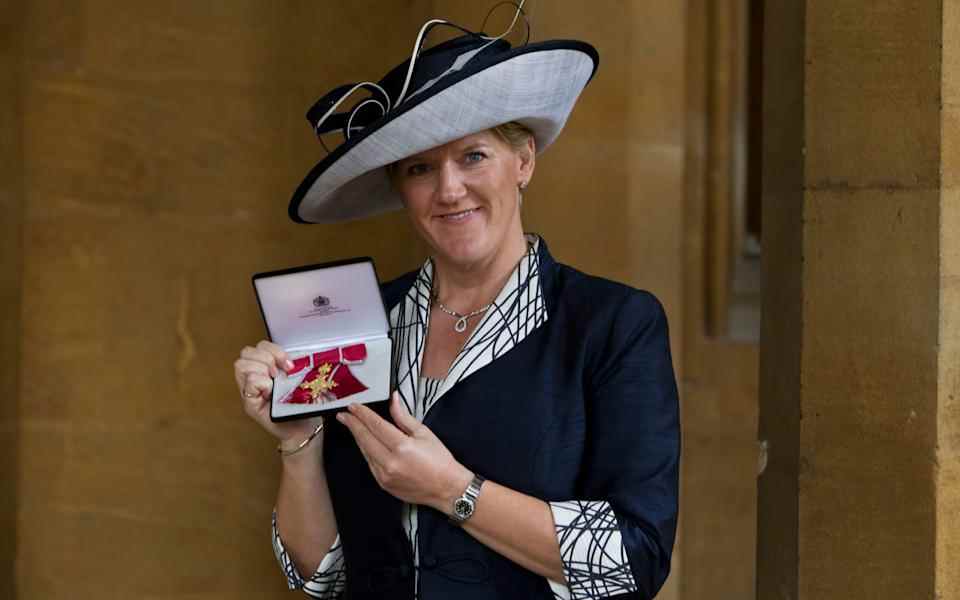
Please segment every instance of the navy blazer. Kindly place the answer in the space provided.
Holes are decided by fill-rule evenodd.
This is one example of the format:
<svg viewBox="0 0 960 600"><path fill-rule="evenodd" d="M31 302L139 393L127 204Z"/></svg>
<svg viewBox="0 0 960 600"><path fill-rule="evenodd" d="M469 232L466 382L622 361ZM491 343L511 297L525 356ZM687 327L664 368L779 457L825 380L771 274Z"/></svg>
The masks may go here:
<svg viewBox="0 0 960 600"><path fill-rule="evenodd" d="M669 572L677 522L680 437L677 394L664 310L653 294L586 274L554 261L542 240L539 249L541 283L549 319L504 355L454 385L423 419L461 464L495 482L544 500L606 500L613 509L637 590L615 597L645 599L654 597ZM401 524L402 502L381 490L347 429L332 418L324 439L324 461L346 565L346 599L414 598L413 551ZM522 568L478 542L436 510L421 506L419 510L420 595L422 599L553 599L545 578ZM414 271L382 286L388 311L401 302L417 278ZM385 402L369 406L390 420Z"/></svg>

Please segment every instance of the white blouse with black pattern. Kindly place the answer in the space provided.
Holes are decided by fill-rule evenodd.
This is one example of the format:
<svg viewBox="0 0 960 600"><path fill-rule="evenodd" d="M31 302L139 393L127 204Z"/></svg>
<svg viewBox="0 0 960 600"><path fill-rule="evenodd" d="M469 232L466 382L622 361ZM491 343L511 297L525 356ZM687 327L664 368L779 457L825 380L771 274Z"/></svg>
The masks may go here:
<svg viewBox="0 0 960 600"><path fill-rule="evenodd" d="M506 353L548 319L539 276L538 237L528 235L529 249L450 367L447 376L441 380L421 378L420 369L431 305L433 263L428 258L408 294L390 313L389 318L394 344L393 363L400 395L410 413L421 422L434 404L454 385ZM570 501L549 502L553 515L567 585L547 579L556 600L579 600L631 592L636 588L612 507L605 501ZM278 532L274 510L272 526L273 547L278 561L284 572L290 589L301 589L310 597L332 600L342 595L347 585L343 551L338 536L316 571L308 580L303 578L287 553ZM405 504L402 516L404 528L413 546L414 566L418 565L417 505ZM415 597L420 598L418 583Z"/></svg>

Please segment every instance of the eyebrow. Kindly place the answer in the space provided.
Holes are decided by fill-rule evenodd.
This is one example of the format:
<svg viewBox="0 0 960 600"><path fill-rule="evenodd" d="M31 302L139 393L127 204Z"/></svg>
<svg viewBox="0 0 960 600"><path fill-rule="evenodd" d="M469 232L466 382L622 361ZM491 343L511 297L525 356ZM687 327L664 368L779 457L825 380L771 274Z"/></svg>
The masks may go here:
<svg viewBox="0 0 960 600"><path fill-rule="evenodd" d="M461 152L469 152L474 151L478 149L490 149L490 144L483 142L478 142L469 145L462 149Z"/></svg>
<svg viewBox="0 0 960 600"><path fill-rule="evenodd" d="M399 165L404 165L413 162L413 163L425 160L423 154L419 154L411 156L399 160L397 163Z"/></svg>
<svg viewBox="0 0 960 600"><path fill-rule="evenodd" d="M492 146L486 142L475 142L459 150L460 153L465 153L481 149L489 150ZM414 163L426 160L425 155L421 153L397 161L398 164L403 164Z"/></svg>

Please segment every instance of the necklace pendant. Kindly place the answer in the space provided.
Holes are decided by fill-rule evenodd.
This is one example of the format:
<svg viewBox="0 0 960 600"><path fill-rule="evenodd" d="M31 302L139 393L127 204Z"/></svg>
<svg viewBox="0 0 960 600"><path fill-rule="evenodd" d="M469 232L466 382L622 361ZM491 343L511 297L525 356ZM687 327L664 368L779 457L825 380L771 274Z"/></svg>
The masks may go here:
<svg viewBox="0 0 960 600"><path fill-rule="evenodd" d="M467 317L463 316L456 321L454 325L454 330L459 333L463 333L467 327Z"/></svg>

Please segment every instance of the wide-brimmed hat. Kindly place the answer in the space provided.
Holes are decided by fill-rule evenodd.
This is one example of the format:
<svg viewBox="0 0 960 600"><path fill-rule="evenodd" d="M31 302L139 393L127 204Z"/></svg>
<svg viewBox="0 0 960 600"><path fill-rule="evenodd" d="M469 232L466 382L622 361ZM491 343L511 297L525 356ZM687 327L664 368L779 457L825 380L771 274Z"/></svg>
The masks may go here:
<svg viewBox="0 0 960 600"><path fill-rule="evenodd" d="M350 220L402 208L400 196L392 189L385 166L407 157L506 122L516 121L533 130L538 153L547 148L559 135L577 99L597 68L599 56L593 46L576 40L551 40L512 47L508 41L461 29L465 34L420 52L421 41L432 26L449 22L436 20L427 23L416 40L412 57L394 68L375 84L366 82L339 86L321 98L306 115L317 136L340 130L345 140L312 168L296 190L289 205L289 216L299 223L326 223ZM357 101L349 110L339 110L348 96L365 89L370 95Z"/></svg>

